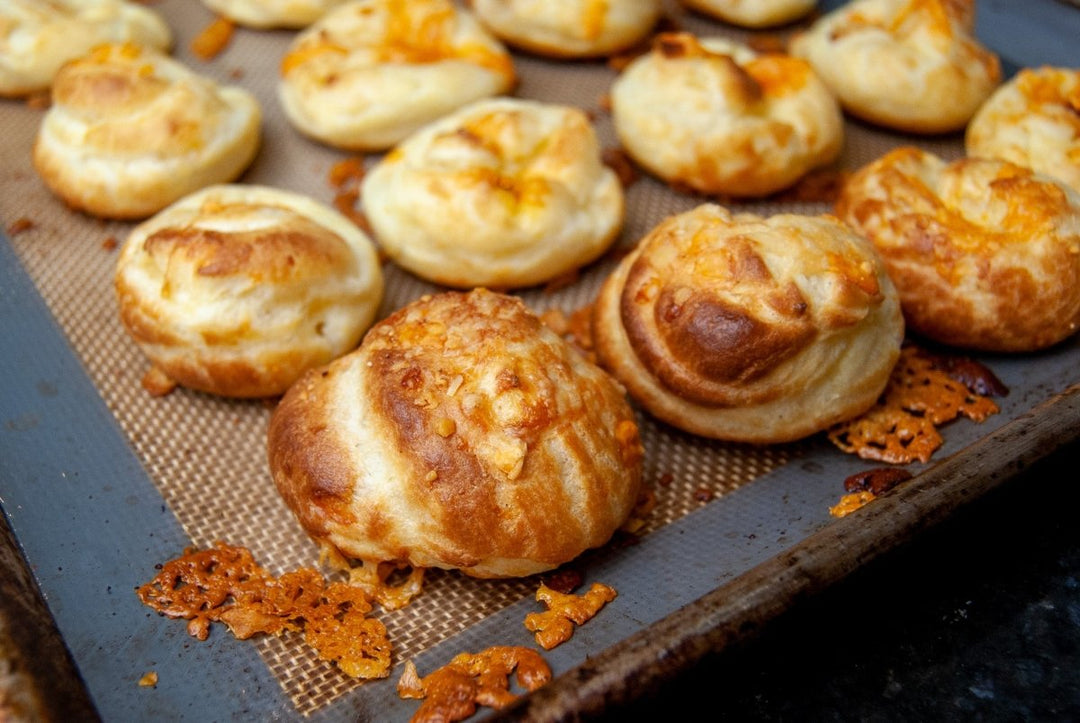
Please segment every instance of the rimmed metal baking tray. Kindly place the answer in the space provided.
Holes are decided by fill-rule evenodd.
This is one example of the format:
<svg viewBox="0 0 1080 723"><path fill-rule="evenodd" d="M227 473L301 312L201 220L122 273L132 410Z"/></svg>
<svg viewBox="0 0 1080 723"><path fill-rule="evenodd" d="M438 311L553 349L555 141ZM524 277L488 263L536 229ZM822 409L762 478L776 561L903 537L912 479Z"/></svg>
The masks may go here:
<svg viewBox="0 0 1080 723"><path fill-rule="evenodd" d="M222 531L236 530L235 545L254 539L263 563L286 567L311 553L290 530L265 532L259 525L281 526L284 516L258 460L258 436L269 412L265 405L224 402L184 393L155 406L138 394L139 358L118 328L107 289L112 247L130 226L100 223L70 212L45 193L26 162L36 112L10 101L0 108L5 128L2 219L10 233L0 245L0 327L5 343L0 363L0 507L97 712L106 720L272 718L397 720L409 718L417 703L398 699L393 688L400 668L388 680L358 685L286 644L239 642L220 631L201 644L186 636L183 624L161 618L139 604L131 589L152 576L155 565ZM979 425L961 421L946 429L946 444L912 481L846 519L829 517L847 475L874 465L837 452L821 439L766 450L703 442L645 420L651 478L676 477L679 494L659 485L658 497L683 497L635 545L609 547L585 556L579 565L588 578L614 585L620 596L567 643L546 654L558 677L503 716L550 720L601 710L607 701L631 699L652 682L678 674L705 653L723 647L1001 483L1033 461L1075 441L1080 429L1080 341L1074 339L1039 355L979 357L1012 389L999 414ZM275 109L272 68L290 34L240 31L225 54L205 65L187 55L185 43L212 18L208 11L180 0L154 4L178 29L177 54L209 75L254 87L267 111L264 148L245 182L270 182L330 200L326 169L343 155L297 138ZM443 605L402 612L405 647L423 674L458 652L498 644L532 644L521 620L537 607L529 593L535 584L486 585L441 577L431 595ZM1077 65L1071 40L1080 36L1080 14L1059 2L983 3L979 11L979 35L1000 54L1007 69L1044 63ZM602 98L615 70L602 63L559 63L516 55L522 77L518 95L576 103L592 113L604 141L613 144ZM673 192L646 178L629 188L625 247L667 213L703 201ZM853 168L889 146L913 141L949 157L959 154L958 137L908 139L851 122L843 166ZM586 302L608 266L601 261L570 288L522 292L532 307L572 309ZM430 288L391 269L391 291L382 313ZM744 32L669 8L689 30L745 37ZM827 210L819 204L775 199L741 205L756 212ZM155 687L137 685L150 670L159 676ZM439 618L461 618L448 634ZM248 440L230 454L230 436ZM31 230L16 230L19 219L31 220Z"/></svg>

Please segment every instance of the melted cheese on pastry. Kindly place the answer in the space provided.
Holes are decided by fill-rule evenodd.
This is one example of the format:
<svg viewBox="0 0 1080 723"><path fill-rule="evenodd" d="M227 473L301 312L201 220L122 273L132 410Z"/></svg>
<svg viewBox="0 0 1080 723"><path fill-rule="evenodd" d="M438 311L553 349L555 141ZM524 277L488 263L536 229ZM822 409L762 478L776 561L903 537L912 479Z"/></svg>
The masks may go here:
<svg viewBox="0 0 1080 723"><path fill-rule="evenodd" d="M166 51L172 44L172 32L163 19L154 11L138 3L125 0L4 0L0 5L0 96L18 96L45 90L50 86L56 73L65 62L81 57L99 44L131 42Z"/></svg>
<svg viewBox="0 0 1080 723"><path fill-rule="evenodd" d="M331 9L341 4L344 0L201 0L208 8L240 25L257 29L284 28L303 28L314 22Z"/></svg>
<svg viewBox="0 0 1080 723"><path fill-rule="evenodd" d="M620 142L633 159L663 180L701 192L747 197L767 195L791 185L811 169L832 162L842 149L843 125L839 106L806 61L782 55L760 55L746 47L718 38L700 39L685 33L659 35L651 52L633 61L614 82L611 95L613 119Z"/></svg>
<svg viewBox="0 0 1080 723"><path fill-rule="evenodd" d="M472 7L478 18L495 34L509 44L535 53L555 57L587 57L607 55L627 48L642 40L651 30L659 18L662 4L659 0L567 0L559 2L548 0L473 0Z"/></svg>
<svg viewBox="0 0 1080 723"><path fill-rule="evenodd" d="M848 180L837 203L837 213L878 247L900 292L905 316L911 329L946 344L977 349L1012 352L1045 348L1073 334L1080 326L1080 195L1055 179L1001 160L968 158L949 163L916 147L900 147L861 169Z"/></svg>
<svg viewBox="0 0 1080 723"><path fill-rule="evenodd" d="M855 0L818 19L807 32L795 36L790 43L791 53L808 60L848 112L867 121L903 131L921 133L940 133L962 129L977 109L998 85L1001 75L999 59L973 36L974 0Z"/></svg>
<svg viewBox="0 0 1080 723"><path fill-rule="evenodd" d="M389 153L364 179L361 196L364 211L382 247L395 262L423 278L452 287L520 287L544 282L593 261L614 241L622 225L624 210L623 191L616 174L601 161L599 145L590 121L582 111L566 106L506 98L479 101L415 133Z"/></svg>
<svg viewBox="0 0 1080 723"><path fill-rule="evenodd" d="M763 28L785 24L806 16L817 5L817 0L681 0L682 4L701 12L734 25L750 28Z"/></svg>
<svg viewBox="0 0 1080 723"><path fill-rule="evenodd" d="M412 302L372 328L357 351L305 376L284 396L269 425L268 449L271 472L282 496L314 540L365 564L390 562L460 570L476 578L522 576L549 570L608 540L634 509L640 484L642 450L632 410L616 382L544 325L518 299L483 290L447 292Z"/></svg>
<svg viewBox="0 0 1080 723"><path fill-rule="evenodd" d="M718 205L706 204L666 219L649 232L606 280L594 305L593 334L597 356L648 412L676 427L711 438L754 443L774 443L799 439L864 412L877 400L899 355L904 329L897 293L878 254L869 243L833 217L780 214L769 217L731 213Z"/></svg>
<svg viewBox="0 0 1080 723"><path fill-rule="evenodd" d="M193 193L136 227L125 242L117 264L116 285L121 321L152 364L169 378L186 387L229 397L257 397L281 394L306 371L351 351L374 319L383 294L382 272L372 242L350 221L332 209L301 194L255 185L218 185Z"/></svg>
<svg viewBox="0 0 1080 723"><path fill-rule="evenodd" d="M302 132L329 145L356 150L385 150L420 127L472 101L506 92L516 81L512 60L501 43L483 28L469 12L456 6L451 0L355 0L338 7L296 37L282 60L279 95L288 120Z"/></svg>
<svg viewBox="0 0 1080 723"><path fill-rule="evenodd" d="M1000 87L980 108L968 126L965 139L967 155L1002 159L1056 177L1080 193L1080 68L1039 67L1023 69L1008 82Z"/></svg>
<svg viewBox="0 0 1080 723"><path fill-rule="evenodd" d="M98 46L92 53L63 67L53 87L53 103L44 117L33 147L33 162L38 173L51 190L71 206L97 216L120 218L142 218L153 214L187 194L211 184L229 181L239 176L256 155L261 139L261 110L254 96L244 88L220 85L161 53L130 44Z"/></svg>

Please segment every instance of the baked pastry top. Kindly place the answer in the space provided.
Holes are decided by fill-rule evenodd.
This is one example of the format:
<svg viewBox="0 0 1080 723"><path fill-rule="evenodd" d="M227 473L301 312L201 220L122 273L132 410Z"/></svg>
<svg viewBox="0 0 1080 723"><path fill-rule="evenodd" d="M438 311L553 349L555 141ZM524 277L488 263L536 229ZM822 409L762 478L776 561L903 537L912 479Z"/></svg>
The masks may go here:
<svg viewBox="0 0 1080 723"><path fill-rule="evenodd" d="M268 460L277 487L308 533L321 544L367 564L394 562L419 567L458 569L476 578L523 576L549 570L608 540L633 510L639 492L642 450L633 413L620 386L548 328L516 298L480 289L422 297L375 325L355 352L308 374L285 395L271 418L268 435Z"/></svg>
<svg viewBox="0 0 1080 723"><path fill-rule="evenodd" d="M913 133L941 133L962 129L977 109L998 85L1002 76L998 57L978 42L974 35L975 0L853 0L817 20L808 30L791 38L790 52L809 61L848 112L864 120L890 128Z"/></svg>
<svg viewBox="0 0 1080 723"><path fill-rule="evenodd" d="M731 24L749 28L763 28L776 26L795 21L808 15L817 5L817 0L679 0L683 5Z"/></svg>
<svg viewBox="0 0 1080 723"><path fill-rule="evenodd" d="M88 55L65 65L56 77L52 91L53 103L43 118L33 149L33 164L46 185L71 207L97 216L127 219L145 218L187 194L205 186L233 180L250 164L260 145L262 112L254 95L241 87L220 85L157 51L130 44L99 45Z"/></svg>
<svg viewBox="0 0 1080 723"><path fill-rule="evenodd" d="M789 186L812 169L834 161L843 145L843 118L837 102L806 61L779 54L762 54L721 38L699 38L687 33L665 33L656 37L651 52L634 60L614 81L611 92L612 116L620 143L636 162L665 181L701 192L744 197L764 196Z"/></svg>
<svg viewBox="0 0 1080 723"><path fill-rule="evenodd" d="M327 206L300 194L259 185L216 185L190 195L134 228L119 255L115 278L120 317L127 331L154 366L179 385L228 397L256 397L280 395L307 369L324 364L354 348L377 314L383 291L382 273L373 244L351 221Z"/></svg>
<svg viewBox="0 0 1080 723"><path fill-rule="evenodd" d="M898 357L904 330L897 293L872 245L834 217L780 214L765 218L750 214L734 214L717 205L705 204L666 219L649 232L604 282L594 306L593 338L599 360L646 410L667 423L698 435L739 442L770 443L797 440L864 412L877 400Z"/></svg>
<svg viewBox="0 0 1080 723"><path fill-rule="evenodd" d="M352 0L325 14L321 19L297 35L282 60L279 96L287 118L301 132L328 145L354 150L378 151L387 149L423 125L473 101L510 91L516 81L512 60L502 43L481 26L472 14L449 0Z"/></svg>
<svg viewBox="0 0 1080 723"><path fill-rule="evenodd" d="M480 100L419 130L386 155L364 178L361 192L362 208L383 250L398 264L428 281L460 288L479 286L506 288L527 286L550 280L590 262L604 252L616 238L624 218L624 195L616 173L603 163L596 133L584 112L573 107L509 98Z"/></svg>
<svg viewBox="0 0 1080 723"><path fill-rule="evenodd" d="M208 8L240 25L257 29L286 28L303 28L314 22L331 9L347 0L201 0Z"/></svg>
<svg viewBox="0 0 1080 723"><path fill-rule="evenodd" d="M876 244L898 288L907 325L915 332L949 345L991 351L1016 352L1036 350L1060 342L1080 328L1080 195L1059 181L1002 160L970 158L949 162L916 147L901 147L856 171L845 184L835 208L838 215Z"/></svg>
<svg viewBox="0 0 1080 723"><path fill-rule="evenodd" d="M980 108L967 127L965 139L967 155L1003 159L1055 177L1080 193L1080 68L1043 67L1022 69L1011 79L1000 87Z"/></svg>
<svg viewBox="0 0 1080 723"><path fill-rule="evenodd" d="M144 5L126 0L4 0L0 5L0 97L13 97L48 90L56 73L65 62L81 57L99 44L131 42L165 51L172 45L172 30L157 13Z"/></svg>
<svg viewBox="0 0 1080 723"><path fill-rule="evenodd" d="M607 55L629 48L645 38L659 19L662 4L661 0L571 0L560 2L537 0L471 0L471 6L478 19L499 38L511 45L538 54L560 58L593 57Z"/></svg>

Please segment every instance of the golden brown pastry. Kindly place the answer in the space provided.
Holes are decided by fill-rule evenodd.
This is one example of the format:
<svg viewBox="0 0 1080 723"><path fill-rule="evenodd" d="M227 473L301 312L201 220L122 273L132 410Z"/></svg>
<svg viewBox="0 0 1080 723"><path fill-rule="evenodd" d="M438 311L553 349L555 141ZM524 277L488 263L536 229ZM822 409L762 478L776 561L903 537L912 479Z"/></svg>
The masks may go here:
<svg viewBox="0 0 1080 723"><path fill-rule="evenodd" d="M203 4L220 15L240 25L256 29L287 28L296 29L308 26L334 7L343 3L346 0L202 0Z"/></svg>
<svg viewBox="0 0 1080 723"><path fill-rule="evenodd" d="M131 44L99 46L87 56L68 64L57 74L52 92L53 104L44 116L33 146L33 164L47 187L70 206L96 216L126 219L145 218L199 188L236 179L252 161L261 143L261 109L252 93L236 86L222 86L161 53Z"/></svg>
<svg viewBox="0 0 1080 723"><path fill-rule="evenodd" d="M352 350L375 317L383 291L382 273L373 244L353 223L334 210L300 194L256 185L223 185L206 188L183 199L133 229L120 254L115 279L120 317L127 331L154 366L182 386L228 397L261 397L281 394L304 372Z"/></svg>
<svg viewBox="0 0 1080 723"><path fill-rule="evenodd" d="M581 58L608 55L633 46L647 36L659 18L662 4L660 0L565 0L558 2L547 0L472 0L471 6L480 21L499 38L511 45L538 54L559 58Z"/></svg>
<svg viewBox="0 0 1080 723"><path fill-rule="evenodd" d="M967 127L965 142L968 155L1003 159L1055 177L1080 193L1080 68L1043 67L1022 69L1008 82L1001 86L980 108Z"/></svg>
<svg viewBox="0 0 1080 723"><path fill-rule="evenodd" d="M1057 343L1080 329L1080 195L1055 179L1004 161L968 158L949 163L914 146L896 149L856 172L847 182L837 202L836 213L873 242L882 255L900 294L907 325L914 331L946 344L982 350L1013 352L1036 350Z"/></svg>
<svg viewBox="0 0 1080 723"><path fill-rule="evenodd" d="M327 144L346 149L375 151L389 148L423 125L476 100L510 91L516 81L512 59L502 44L479 24L473 15L450 0L352 0L331 11L296 37L282 60L279 96L288 120L302 133Z"/></svg>
<svg viewBox="0 0 1080 723"><path fill-rule="evenodd" d="M641 448L634 416L619 385L545 326L516 298L480 289L423 297L375 325L355 352L305 376L285 395L271 419L268 436L269 462L277 487L306 530L321 544L367 565L392 561L412 566L457 569L475 577L523 576L551 569L608 540L635 506L640 480Z"/></svg>
<svg viewBox="0 0 1080 723"><path fill-rule="evenodd" d="M784 55L762 54L721 38L698 38L685 32L658 35L651 52L634 60L613 83L611 95L613 121L620 143L636 162L665 181L700 192L745 197L763 196L788 187L813 168L831 163L839 154L843 141L843 120L837 102L805 61Z"/></svg>
<svg viewBox="0 0 1080 723"><path fill-rule="evenodd" d="M667 423L698 435L739 442L770 443L797 440L862 413L877 400L898 357L904 330L897 293L872 245L833 217L783 214L765 218L749 214L733 215L721 206L706 204L666 219L648 233L605 281L594 306L593 333L597 356L645 409Z"/></svg>
<svg viewBox="0 0 1080 723"><path fill-rule="evenodd" d="M3 0L0 4L0 97L13 97L48 90L56 73L65 62L81 57L99 44L130 42L165 51L172 45L172 32L163 19L154 11L138 3L125 0Z"/></svg>
<svg viewBox="0 0 1080 723"><path fill-rule="evenodd" d="M809 14L817 4L817 0L680 0L683 5L731 24L743 27L756 29L776 26L792 22Z"/></svg>
<svg viewBox="0 0 1080 723"><path fill-rule="evenodd" d="M940 133L961 130L1001 80L999 58L973 36L975 0L854 0L818 19L807 32L796 35L790 43L791 54L806 58L849 113L861 119L890 128L915 133Z"/></svg>
<svg viewBox="0 0 1080 723"><path fill-rule="evenodd" d="M594 260L612 244L621 228L624 214L623 189L615 173L602 162L598 139L586 114L573 107L509 98L480 100L418 131L396 147L364 178L361 197L365 214L382 249L399 265L432 282L460 288L480 286L511 288L543 283Z"/></svg>

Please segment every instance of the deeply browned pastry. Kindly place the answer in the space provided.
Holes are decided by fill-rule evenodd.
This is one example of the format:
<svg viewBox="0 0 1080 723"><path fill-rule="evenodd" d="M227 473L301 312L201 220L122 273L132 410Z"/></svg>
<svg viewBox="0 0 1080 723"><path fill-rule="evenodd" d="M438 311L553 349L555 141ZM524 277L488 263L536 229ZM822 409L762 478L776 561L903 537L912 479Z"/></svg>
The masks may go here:
<svg viewBox="0 0 1080 723"><path fill-rule="evenodd" d="M783 214L765 218L748 214L734 215L718 205L706 204L667 219L646 235L605 281L595 305L593 331L596 350L601 361L649 412L676 427L712 438L757 443L797 440L864 411L878 399L898 356L904 328L897 294L872 246L833 217Z"/></svg>
<svg viewBox="0 0 1080 723"><path fill-rule="evenodd" d="M353 349L374 319L382 296L383 280L374 245L351 221L327 206L296 193L254 185L220 185L190 195L136 227L126 241L117 264L116 283L121 321L155 367L183 386L229 397L255 397L282 394L305 370L323 364Z"/></svg>
<svg viewBox="0 0 1080 723"><path fill-rule="evenodd" d="M619 385L545 326L516 298L480 289L425 297L404 307L372 328L357 351L305 376L285 396L272 417L268 437L269 464L277 487L306 530L325 548L369 564L396 562L418 567L455 568L475 577L523 576L550 569L604 543L627 518L637 500L642 452L633 413Z"/></svg>
<svg viewBox="0 0 1080 723"><path fill-rule="evenodd" d="M916 332L947 344L975 349L1012 352L1036 350L1059 342L1080 328L1080 196L1059 181L1005 161L969 158L949 163L916 147L902 147L891 152L856 172L847 182L837 202L837 214L876 244L899 290L907 325Z"/></svg>

